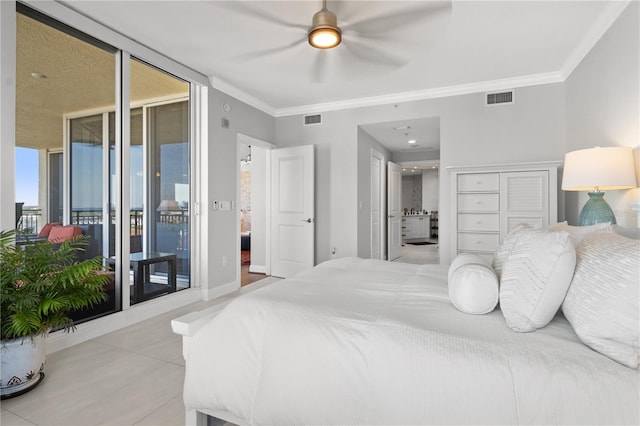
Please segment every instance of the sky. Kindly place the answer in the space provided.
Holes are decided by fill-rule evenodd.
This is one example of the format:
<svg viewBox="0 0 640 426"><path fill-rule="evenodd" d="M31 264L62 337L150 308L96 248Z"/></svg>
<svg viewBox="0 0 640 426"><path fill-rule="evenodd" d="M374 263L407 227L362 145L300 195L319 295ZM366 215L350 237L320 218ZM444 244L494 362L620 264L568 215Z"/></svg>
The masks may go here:
<svg viewBox="0 0 640 426"><path fill-rule="evenodd" d="M85 152L75 152L83 160L76 163L74 185L77 190L73 206L85 208L100 206L100 199L95 199L96 196L101 197L101 191L95 191L96 187L101 188L100 181L103 177L99 171L96 175L95 164L101 164L101 150L87 149L81 145L76 148ZM24 207L38 206L38 181L39 177L38 162L38 151L30 148L16 147L16 202L24 202ZM163 189L171 193L161 194L161 198L172 199L176 197L176 182L184 182L188 172L188 144L167 144L162 146L163 150L161 157L163 174L163 180L169 183L168 187ZM131 208L141 208L143 204L142 193L143 152L141 148L131 150L131 176L132 181ZM81 170L87 166L89 170ZM186 186L188 195L188 185L179 185ZM186 200L176 200L187 202L188 196Z"/></svg>
<svg viewBox="0 0 640 426"><path fill-rule="evenodd" d="M16 202L25 202L24 206L38 206L38 150L27 148L16 147L16 169L15 173L16 177Z"/></svg>

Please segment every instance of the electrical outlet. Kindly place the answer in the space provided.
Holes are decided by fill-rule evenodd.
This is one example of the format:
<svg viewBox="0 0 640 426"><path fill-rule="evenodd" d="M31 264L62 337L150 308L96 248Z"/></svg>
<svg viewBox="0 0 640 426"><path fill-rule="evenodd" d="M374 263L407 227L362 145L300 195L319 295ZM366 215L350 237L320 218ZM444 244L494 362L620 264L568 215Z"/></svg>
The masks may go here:
<svg viewBox="0 0 640 426"><path fill-rule="evenodd" d="M213 210L218 210L219 208L219 201L215 200L212 202L212 206Z"/></svg>
<svg viewBox="0 0 640 426"><path fill-rule="evenodd" d="M334 247L331 252L331 256L334 257L336 256L336 248Z"/></svg>

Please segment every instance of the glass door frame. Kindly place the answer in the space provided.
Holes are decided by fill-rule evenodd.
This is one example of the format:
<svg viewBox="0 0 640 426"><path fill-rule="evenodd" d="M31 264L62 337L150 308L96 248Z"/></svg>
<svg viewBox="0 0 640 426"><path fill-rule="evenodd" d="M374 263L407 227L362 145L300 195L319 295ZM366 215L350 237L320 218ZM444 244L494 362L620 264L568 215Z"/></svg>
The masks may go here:
<svg viewBox="0 0 640 426"><path fill-rule="evenodd" d="M159 98L149 102L139 102L131 104L130 109L142 108L143 146L143 198L145 206L143 209L143 225L142 238L143 244L142 248L143 252L147 251L149 246L152 242L149 234L152 225L151 214L156 210L149 205L149 169L149 142L148 137L149 133L148 120L148 115L149 109L159 106L186 101L190 107L191 101L190 96L183 96L181 97L173 97ZM190 116L189 131L190 159L193 159L192 145L193 145L191 137L192 133L192 120ZM190 162L189 169L189 183L191 187L193 183L192 178L193 174ZM191 235L191 210L189 209L189 231ZM194 199L190 197L190 203ZM191 114L191 107L188 112Z"/></svg>
<svg viewBox="0 0 640 426"><path fill-rule="evenodd" d="M210 251L205 237L201 237L201 230L208 230L209 217L201 215L200 204L206 207L210 188L206 164L209 152L209 112L212 84L207 76L156 52L141 44L57 2L29 2L26 7L34 10L55 21L60 22L81 34L85 34L116 49L115 88L116 143L117 161L116 185L120 192L115 196L121 202L116 217L116 227L123 232L116 233L116 255L121 258L129 254L129 239L122 236L128 229L123 229L123 211L128 213L129 199L128 174L121 172L129 168L128 156L123 151L123 146L129 146L129 115L130 71L129 60L132 55L147 63L172 74L190 83L190 117L191 165L190 182L191 204L189 221L191 230L190 249L192 253L197 251L200 255L192 257L190 287L195 290L205 283L209 271L206 262ZM18 1L13 0L0 1L0 15L3 46L0 63L10 65L4 69L1 76L15 79L15 67L9 66L15 62L16 48L15 25ZM2 122L2 142L0 146L3 155L11 156L15 149L15 87L7 87L0 101L3 107ZM10 199L15 199L15 164L11 163L0 169L2 191ZM14 217L13 208L6 204L2 209L1 219L4 225L13 226ZM117 290L121 288L122 279L129 270L128 264L126 268L116 267ZM126 294L116 295L122 302L122 311L129 309L128 288ZM67 172L69 164L63 158L63 179L69 179ZM63 193L63 206L69 206L69 193ZM67 181L63 187L70 187ZM170 294L167 299L175 297Z"/></svg>
<svg viewBox="0 0 640 426"><path fill-rule="evenodd" d="M64 224L72 224L71 197L71 150L72 146L71 135L71 120L79 118L101 115L102 120L102 195L102 244L101 251L105 259L109 257L111 213L110 206L110 181L109 154L110 150L109 129L109 114L113 111L108 108L98 108L80 111L63 115L64 124L63 137L63 218ZM116 202L116 212L115 237L116 281L115 285L116 293L116 307L125 309L125 299L128 303L128 295L123 294L129 292L128 286L124 290L122 273L118 273L119 256L118 251L118 230L119 202ZM121 160L118 156L118 138L116 133L116 182L118 181L118 165ZM115 193L117 201L119 190L116 183ZM117 128L118 115L116 112L116 130Z"/></svg>
<svg viewBox="0 0 640 426"><path fill-rule="evenodd" d="M130 103L123 87L121 98L127 101L115 103L115 187L110 189L111 179L109 161L110 152L109 127L109 115L114 112L112 108L89 109L64 115L63 172L63 219L65 223L71 223L71 155L70 125L73 119L100 115L102 119L102 186L103 195L102 206L102 215L103 219L102 234L103 239L102 254L109 254L109 226L111 221L110 192L114 194L115 206L115 264L117 305L123 310L130 309L130 287L121 283L130 283L130 263L117 260L130 258L130 142L130 115L132 109L142 108L143 131L143 200L147 204L149 187L148 176L148 138L147 113L149 109L158 106L187 101L189 106L189 154L191 159L195 158L193 138L195 121L192 116L194 108L191 96L194 91L192 83L187 81L190 85L190 94L186 96L157 98L150 101L142 101ZM150 215L154 210L143 207L143 251L147 250L148 233L150 228ZM191 206L198 204L193 202L194 182L193 162L190 162L189 169L190 201ZM189 233L193 235L193 209L189 208ZM192 278L193 270L191 265L189 273L189 288L194 287ZM117 62L124 61L125 52L119 52ZM190 253L193 253L193 241L190 241Z"/></svg>

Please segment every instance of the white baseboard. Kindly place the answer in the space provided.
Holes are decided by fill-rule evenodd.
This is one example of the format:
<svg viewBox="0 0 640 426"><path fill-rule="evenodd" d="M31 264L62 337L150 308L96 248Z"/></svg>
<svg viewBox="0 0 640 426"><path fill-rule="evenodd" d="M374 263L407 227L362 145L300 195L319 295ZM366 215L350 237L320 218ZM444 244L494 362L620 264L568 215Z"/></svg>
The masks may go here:
<svg viewBox="0 0 640 426"><path fill-rule="evenodd" d="M203 293L200 288L190 288L168 295L137 304L125 311L118 312L77 325L75 332L67 333L60 331L50 333L47 339L47 353L50 354L131 325L195 302L202 300Z"/></svg>
<svg viewBox="0 0 640 426"><path fill-rule="evenodd" d="M202 297L204 301L209 301L216 298L224 295L239 289L240 287L240 282L234 281L212 288L201 288L202 293Z"/></svg>
<svg viewBox="0 0 640 426"><path fill-rule="evenodd" d="M251 264L249 268L249 272L254 273L259 273L266 274L266 265L257 265Z"/></svg>

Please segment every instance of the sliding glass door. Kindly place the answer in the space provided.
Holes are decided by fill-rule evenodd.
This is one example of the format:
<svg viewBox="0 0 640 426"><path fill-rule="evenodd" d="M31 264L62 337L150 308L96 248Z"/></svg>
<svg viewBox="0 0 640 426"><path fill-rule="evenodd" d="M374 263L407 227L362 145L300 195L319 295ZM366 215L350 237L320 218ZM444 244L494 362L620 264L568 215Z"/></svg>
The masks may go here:
<svg viewBox="0 0 640 426"><path fill-rule="evenodd" d="M191 118L190 83L139 60L104 43L19 4L17 16L16 149L16 211L22 209L15 227L31 238L49 222L80 227L89 242L81 257L103 256L105 270L112 272L112 279L106 289L109 295L108 304L73 314L74 320L83 321L120 310L144 301L190 287L191 181ZM117 99L117 93L129 93L129 99ZM125 136L120 129L129 129L129 134Z"/></svg>
<svg viewBox="0 0 640 426"><path fill-rule="evenodd" d="M129 267L130 304L134 304L190 287L190 230L189 207L190 203L189 130L189 101L182 98L131 108L129 162L130 209L126 223L129 229L129 265L123 264ZM117 179L117 154L115 132L115 112L68 118L69 133L70 207L70 223L82 227L84 233L93 237L86 253L92 256L103 255L108 265L115 266L116 216L119 210Z"/></svg>
<svg viewBox="0 0 640 426"><path fill-rule="evenodd" d="M97 114L88 116L69 119L69 147L67 151L69 156L70 197L69 218L68 223L82 227L84 234L91 237L89 246L85 250L85 257L94 257L100 255L108 259L115 254L109 247L113 247L115 238L115 222L111 220L109 203L105 200L109 184L109 175L105 169L105 160L109 153L109 144L107 114Z"/></svg>
<svg viewBox="0 0 640 426"><path fill-rule="evenodd" d="M130 63L131 69L131 128L129 154L130 167L131 237L132 268L136 267L136 261L149 263L144 284L136 283L135 269L131 273L132 304L166 293L190 287L190 156L191 144L189 139L190 129L189 83L133 58Z"/></svg>

